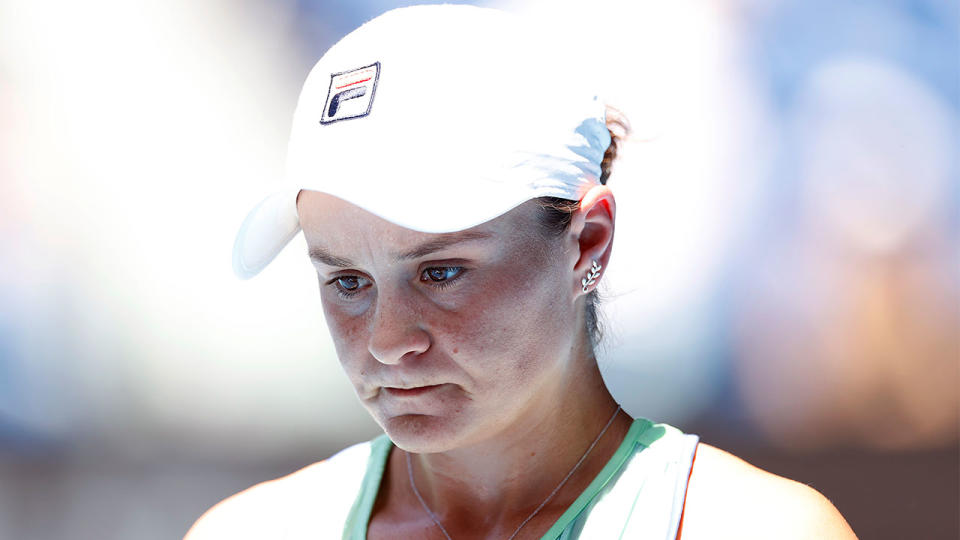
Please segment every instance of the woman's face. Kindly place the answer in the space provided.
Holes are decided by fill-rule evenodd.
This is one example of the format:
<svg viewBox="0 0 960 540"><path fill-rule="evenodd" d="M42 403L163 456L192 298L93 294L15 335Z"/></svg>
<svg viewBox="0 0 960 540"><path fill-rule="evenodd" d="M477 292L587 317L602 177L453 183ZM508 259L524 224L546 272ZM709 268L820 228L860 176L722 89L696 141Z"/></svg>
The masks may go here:
<svg viewBox="0 0 960 540"><path fill-rule="evenodd" d="M297 205L312 261L318 273L323 307L339 358L362 403L397 445L412 451L441 451L476 443L518 427L521 416L548 406L568 387L572 353L581 338L577 279L573 272L579 254L563 238L546 236L537 225L538 206L531 201L489 222L454 234L428 234L399 227L330 195L303 190Z"/></svg>

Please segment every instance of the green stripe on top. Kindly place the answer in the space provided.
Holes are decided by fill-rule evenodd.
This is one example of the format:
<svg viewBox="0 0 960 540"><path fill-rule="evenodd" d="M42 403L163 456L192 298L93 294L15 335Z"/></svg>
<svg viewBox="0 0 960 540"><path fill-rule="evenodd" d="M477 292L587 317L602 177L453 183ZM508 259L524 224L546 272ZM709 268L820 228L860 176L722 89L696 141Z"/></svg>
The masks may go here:
<svg viewBox="0 0 960 540"><path fill-rule="evenodd" d="M354 503L345 523L343 533L343 540L366 540L367 530L372 511L374 505L390 451L393 445L385 432L371 441L371 450L362 484L360 493Z"/></svg>

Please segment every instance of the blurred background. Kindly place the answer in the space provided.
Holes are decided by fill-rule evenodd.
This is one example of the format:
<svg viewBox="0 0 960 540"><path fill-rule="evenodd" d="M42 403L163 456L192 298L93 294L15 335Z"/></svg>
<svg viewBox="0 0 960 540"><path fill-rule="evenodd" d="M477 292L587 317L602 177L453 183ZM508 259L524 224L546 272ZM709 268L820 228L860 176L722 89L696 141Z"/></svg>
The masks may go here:
<svg viewBox="0 0 960 540"><path fill-rule="evenodd" d="M958 3L944 0L597 1L475 2L518 12L565 35L601 73L600 88L630 118L635 132L610 180L619 203L617 243L605 284L607 335L599 358L613 392L631 413L674 424L775 473L810 484L830 498L862 538L956 539L960 534L960 403L960 175L958 169L960 62ZM242 283L230 273L232 237L249 208L280 183L290 120L305 74L328 47L362 22L407 2L275 0L89 0L85 2L0 0L0 539L178 539L210 504L255 483L283 475L379 433L341 373L322 319L315 279L300 237L259 277Z"/></svg>

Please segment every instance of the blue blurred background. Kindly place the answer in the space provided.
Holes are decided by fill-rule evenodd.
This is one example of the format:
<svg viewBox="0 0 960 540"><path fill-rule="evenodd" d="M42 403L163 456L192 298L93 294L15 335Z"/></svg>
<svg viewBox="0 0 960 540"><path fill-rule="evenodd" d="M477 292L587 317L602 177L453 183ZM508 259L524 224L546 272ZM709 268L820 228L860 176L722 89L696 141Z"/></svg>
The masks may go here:
<svg viewBox="0 0 960 540"><path fill-rule="evenodd" d="M542 2L475 2L515 11L556 30L599 70L603 94L629 116L635 132L610 178L619 206L616 248L604 288L607 336L599 356L612 391L631 413L675 424L768 470L811 484L831 498L862 538L958 538L960 531L958 424L960 420L960 177L957 158L960 99L960 20L956 1L779 0ZM0 539L178 539L209 505L254 483L285 474L378 433L341 373L322 319L314 278L300 238L259 278L240 283L229 270L233 234L249 207L280 182L290 120L305 74L328 47L363 21L407 2L285 0L0 1Z"/></svg>

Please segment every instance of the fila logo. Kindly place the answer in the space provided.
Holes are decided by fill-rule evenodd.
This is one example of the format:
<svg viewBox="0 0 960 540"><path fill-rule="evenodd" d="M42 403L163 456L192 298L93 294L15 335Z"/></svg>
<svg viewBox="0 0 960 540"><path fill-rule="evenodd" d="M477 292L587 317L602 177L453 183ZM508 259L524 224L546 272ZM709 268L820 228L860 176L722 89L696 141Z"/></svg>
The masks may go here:
<svg viewBox="0 0 960 540"><path fill-rule="evenodd" d="M365 116L370 113L376 89L381 64L377 62L371 65L344 72L332 74L331 81L320 122L322 124L329 124L337 121Z"/></svg>

